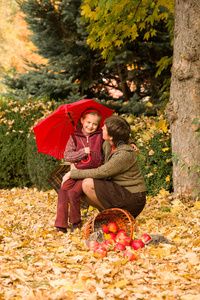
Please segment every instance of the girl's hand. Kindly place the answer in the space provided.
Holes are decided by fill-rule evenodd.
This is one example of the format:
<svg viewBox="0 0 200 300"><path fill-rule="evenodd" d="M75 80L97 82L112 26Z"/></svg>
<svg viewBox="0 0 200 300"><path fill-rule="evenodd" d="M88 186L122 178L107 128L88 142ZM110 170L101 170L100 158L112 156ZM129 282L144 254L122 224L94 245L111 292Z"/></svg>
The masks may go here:
<svg viewBox="0 0 200 300"><path fill-rule="evenodd" d="M85 147L85 152L86 154L90 154L90 148L89 147Z"/></svg>
<svg viewBox="0 0 200 300"><path fill-rule="evenodd" d="M70 179L71 178L70 174L71 176L71 172L70 171L63 176L61 187L62 186L64 182Z"/></svg>

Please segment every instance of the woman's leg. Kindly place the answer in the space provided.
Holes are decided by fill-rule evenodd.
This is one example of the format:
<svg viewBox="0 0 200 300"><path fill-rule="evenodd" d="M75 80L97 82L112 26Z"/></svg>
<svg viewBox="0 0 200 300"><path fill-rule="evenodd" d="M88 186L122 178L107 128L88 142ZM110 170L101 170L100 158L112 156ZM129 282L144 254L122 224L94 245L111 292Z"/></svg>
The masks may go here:
<svg viewBox="0 0 200 300"><path fill-rule="evenodd" d="M85 195L82 196L83 201L92 206L100 210L100 211L105 209L102 205L97 198L94 187L94 182L92 178L86 178L85 180L84 178L82 185L83 191Z"/></svg>

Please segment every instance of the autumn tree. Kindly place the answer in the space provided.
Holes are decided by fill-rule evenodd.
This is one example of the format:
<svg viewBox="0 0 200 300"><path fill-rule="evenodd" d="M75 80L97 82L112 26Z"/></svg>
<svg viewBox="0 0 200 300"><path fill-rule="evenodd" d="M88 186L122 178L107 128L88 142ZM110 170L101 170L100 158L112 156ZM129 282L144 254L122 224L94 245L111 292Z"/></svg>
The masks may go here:
<svg viewBox="0 0 200 300"><path fill-rule="evenodd" d="M200 147L199 143L200 119L200 87L199 83L200 65L200 49L199 45L200 37L200 4L199 0L175 0L175 19L174 42L173 64L170 101L167 107L167 114L171 125L172 145L172 149L174 162L173 171L173 182L175 194L186 194L194 196L194 192L199 193L200 189L200 181L199 177L200 169ZM82 13L89 23L88 28L89 32L88 42L92 48L100 48L103 56L112 59L115 54L115 48L120 47L127 36L131 37L132 40L136 39L141 28L140 21L146 29L146 38L154 34L150 26L159 18L166 20L167 26L171 27L170 12L173 12L174 1L157 0L157 1L148 0L138 1L118 0L108 1L110 0L101 1L83 0ZM165 67L166 59L160 62L161 69ZM149 7L152 7L152 14L148 14ZM163 13L161 7L167 8ZM114 34L117 27L117 34Z"/></svg>
<svg viewBox="0 0 200 300"><path fill-rule="evenodd" d="M22 91L28 94L39 96L45 94L49 94L51 98L58 99L65 99L73 93L78 93L82 96L86 95L91 98L108 99L112 97L110 91L112 89L119 92L121 101L132 101L133 105L129 108L129 112L142 112L140 107L137 105L140 99L146 96L150 96L157 101L160 97L159 93L161 89L163 80L170 78L170 70L166 68L162 74L156 78L155 75L158 69L156 64L162 57L172 53L172 48L170 44L170 37L165 25L165 20L161 18L156 21L153 25L152 33L148 40L144 40L145 28L142 27L135 40L131 40L128 35L119 49L116 49L116 55L112 58L112 62L108 64L106 59L101 55L101 50L90 48L87 43L88 34L86 30L87 23L81 20L80 0L56 1L44 0L40 1L34 0L21 1L18 2L24 14L28 26L32 33L31 38L39 54L48 60L47 64L26 63L30 70L22 74L16 73L15 76L7 76L6 83L8 87L15 91ZM121 104L118 105L119 112L121 112ZM151 10L149 6L149 15Z"/></svg>
<svg viewBox="0 0 200 300"><path fill-rule="evenodd" d="M21 73L25 72L25 68L29 69L28 68L24 60L24 56L29 63L31 61L36 63L47 62L42 57L35 53L36 48L30 40L29 36L31 32L27 29L27 25L23 17L23 13L19 9L15 0L11 0L5 1L0 0L0 20L1 18L0 27L0 78L1 80L4 74L11 74L15 71ZM3 91L3 84L2 86L1 86Z"/></svg>

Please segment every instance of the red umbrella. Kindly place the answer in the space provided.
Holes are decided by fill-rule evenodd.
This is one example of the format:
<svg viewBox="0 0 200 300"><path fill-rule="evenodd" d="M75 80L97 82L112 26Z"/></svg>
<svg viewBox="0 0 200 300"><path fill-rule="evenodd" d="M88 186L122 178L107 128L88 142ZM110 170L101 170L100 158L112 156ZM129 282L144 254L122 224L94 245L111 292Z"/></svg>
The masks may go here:
<svg viewBox="0 0 200 300"><path fill-rule="evenodd" d="M47 117L39 122L33 129L35 134L39 154L40 153L44 153L54 157L58 159L62 159L64 157L64 153L67 142L70 136L76 128L77 123L81 116L84 111L88 109L95 109L99 111L101 115L102 119L101 118L100 128L102 128L104 120L113 114L113 110L110 109L97 102L92 99L84 99L73 103L67 104L62 105Z"/></svg>

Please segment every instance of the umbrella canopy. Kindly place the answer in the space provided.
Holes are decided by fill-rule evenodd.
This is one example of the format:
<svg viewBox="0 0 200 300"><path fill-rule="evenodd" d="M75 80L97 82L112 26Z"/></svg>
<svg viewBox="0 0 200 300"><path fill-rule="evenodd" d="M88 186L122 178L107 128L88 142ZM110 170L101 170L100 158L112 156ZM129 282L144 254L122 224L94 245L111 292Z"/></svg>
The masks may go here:
<svg viewBox="0 0 200 300"><path fill-rule="evenodd" d="M92 99L84 99L73 103L67 104L62 105L47 117L39 122L33 129L35 134L39 154L40 153L44 153L54 157L58 159L62 159L64 157L64 153L67 142L70 136L75 130L77 124L83 112L88 109L95 109L99 111L101 115L102 119L101 118L100 128L102 128L105 119L113 114L113 110L108 108L97 102Z"/></svg>

